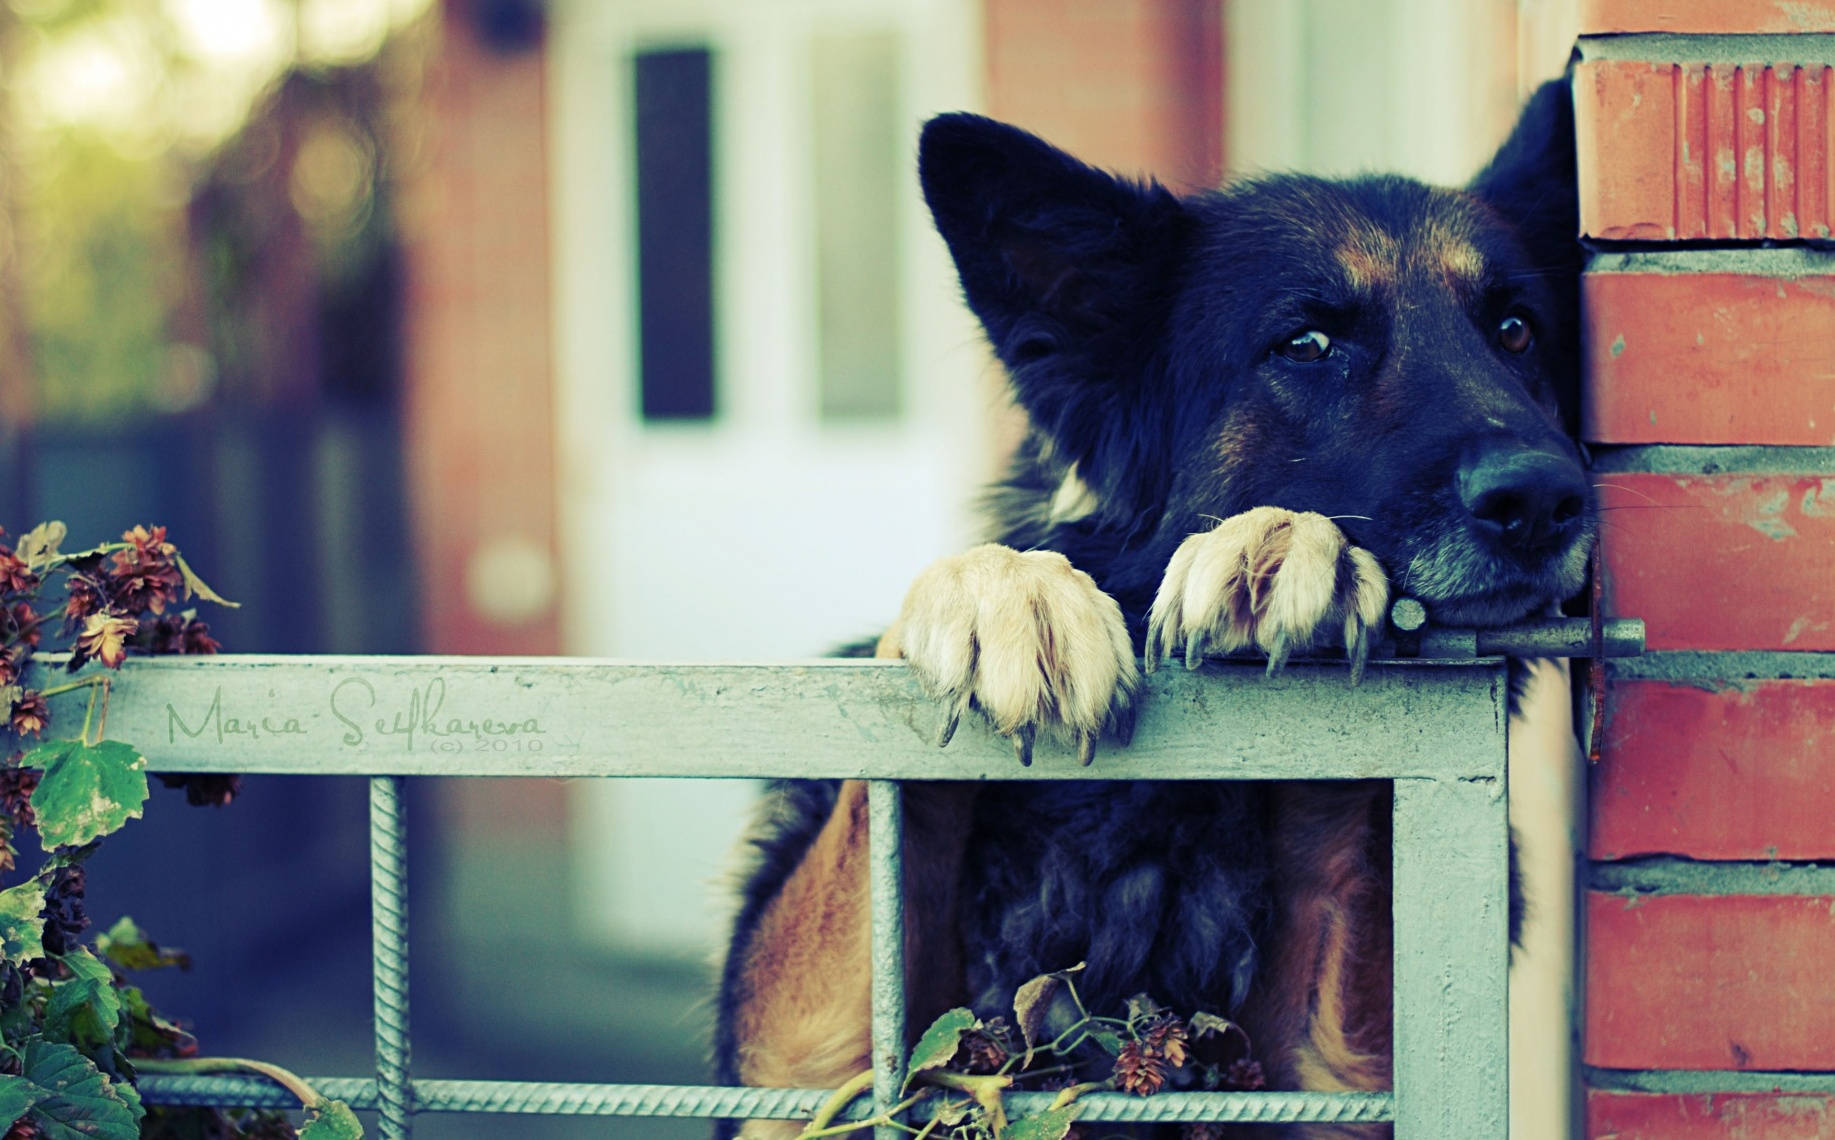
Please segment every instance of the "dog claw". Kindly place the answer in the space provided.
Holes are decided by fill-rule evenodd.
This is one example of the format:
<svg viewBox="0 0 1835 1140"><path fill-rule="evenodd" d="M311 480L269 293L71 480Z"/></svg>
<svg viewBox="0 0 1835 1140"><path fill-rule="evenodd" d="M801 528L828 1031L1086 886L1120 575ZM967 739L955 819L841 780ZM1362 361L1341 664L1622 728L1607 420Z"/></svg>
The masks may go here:
<svg viewBox="0 0 1835 1140"><path fill-rule="evenodd" d="M1124 747L1131 743L1136 721L1136 710L1134 705L1126 705L1112 714L1109 727L1120 745Z"/></svg>
<svg viewBox="0 0 1835 1140"><path fill-rule="evenodd" d="M1016 754L1021 765L1029 767L1032 762L1033 749L1036 729L1031 725L1025 725L1017 729L1013 737Z"/></svg>
<svg viewBox="0 0 1835 1140"><path fill-rule="evenodd" d="M950 743L959 724L960 708L952 708L947 714L939 732L936 743L938 748L944 748Z"/></svg>
<svg viewBox="0 0 1835 1140"><path fill-rule="evenodd" d="M1187 640L1184 657L1185 668L1189 671L1197 671L1204 661L1204 641L1202 637L1194 636Z"/></svg>
<svg viewBox="0 0 1835 1140"><path fill-rule="evenodd" d="M1361 683L1369 656L1370 644L1369 632L1367 628L1360 625L1347 646L1347 654L1350 664L1350 685L1354 687Z"/></svg>
<svg viewBox="0 0 1835 1140"><path fill-rule="evenodd" d="M1097 734L1093 732L1083 732L1078 735L1078 757L1082 766L1087 767L1091 765L1095 755L1097 739Z"/></svg>
<svg viewBox="0 0 1835 1140"><path fill-rule="evenodd" d="M1291 644L1286 636L1281 635L1276 637L1269 651L1269 657L1266 672L1266 676L1271 678L1280 674L1290 657L1292 652Z"/></svg>

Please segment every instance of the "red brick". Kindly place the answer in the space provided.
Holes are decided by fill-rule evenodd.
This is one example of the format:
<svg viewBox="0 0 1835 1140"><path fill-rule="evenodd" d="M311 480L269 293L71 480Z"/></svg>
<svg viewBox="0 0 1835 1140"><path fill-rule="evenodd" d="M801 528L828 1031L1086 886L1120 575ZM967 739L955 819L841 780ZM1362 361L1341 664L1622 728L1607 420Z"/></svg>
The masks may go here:
<svg viewBox="0 0 1835 1140"><path fill-rule="evenodd" d="M1590 1090L1587 1094L1587 1136L1592 1140L1816 1140L1835 1134L1835 1107L1827 1095L1777 1093L1681 1095Z"/></svg>
<svg viewBox="0 0 1835 1140"><path fill-rule="evenodd" d="M1602 508L1601 547L1608 613L1646 620L1648 648L1835 650L1835 477L1808 475L1690 475L1610 473L1598 475Z"/></svg>
<svg viewBox="0 0 1835 1140"><path fill-rule="evenodd" d="M1781 63L1714 64L1599 60L1579 64L1574 82L1582 229L1587 236L1610 240L1735 240L1827 238L1835 212L1835 187L1829 176L1835 81L1828 66Z"/></svg>
<svg viewBox="0 0 1835 1140"><path fill-rule="evenodd" d="M1835 32L1835 0L1582 0L1579 12L1579 30L1582 35L1651 32L1722 34Z"/></svg>
<svg viewBox="0 0 1835 1140"><path fill-rule="evenodd" d="M1659 853L1720 860L1823 859L1835 854L1835 681L1783 680L1685 684L1640 680L1611 682L1599 764L1593 769L1590 808L1590 851L1595 858L1612 859Z"/></svg>
<svg viewBox="0 0 1835 1140"><path fill-rule="evenodd" d="M1615 443L1746 444L1830 446L1835 439L1835 291L1835 276L1779 277L1721 273L1596 272L1584 277L1588 383L1583 432L1590 441Z"/></svg>
<svg viewBox="0 0 1835 1140"><path fill-rule="evenodd" d="M1585 1063L1612 1068L1802 1070L1835 1070L1835 987L1830 984L1831 947L1835 946L1835 898L1780 896L1624 896L1594 892L1587 899Z"/></svg>

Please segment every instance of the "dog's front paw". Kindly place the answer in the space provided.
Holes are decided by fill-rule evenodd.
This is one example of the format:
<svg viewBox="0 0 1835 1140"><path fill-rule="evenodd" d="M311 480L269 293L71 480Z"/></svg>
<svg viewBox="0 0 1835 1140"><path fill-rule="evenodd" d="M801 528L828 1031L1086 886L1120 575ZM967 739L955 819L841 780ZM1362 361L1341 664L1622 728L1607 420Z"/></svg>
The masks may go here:
<svg viewBox="0 0 1835 1140"><path fill-rule="evenodd" d="M1146 647L1147 669L1152 670L1162 658L1181 652L1188 668L1196 668L1208 652L1225 653L1254 646L1268 654L1270 674L1278 670L1292 654L1310 649L1326 635L1341 634L1356 682L1368 656L1370 633L1383 619L1388 599L1388 580L1372 554L1351 544L1339 527L1323 515L1261 506L1222 521L1214 530L1188 537L1173 554L1151 610Z"/></svg>
<svg viewBox="0 0 1835 1140"><path fill-rule="evenodd" d="M945 720L938 745L947 744L964 712L977 707L999 733L1012 739L1021 762L1029 764L1037 730L1059 728L1070 735L1084 764L1092 761L1096 740L1105 728L1126 739L1139 677L1128 632L1117 602L1059 553L1047 551L1022 552L990 543L932 564L913 583L894 628L881 643L881 656L904 656L928 693L945 703Z"/></svg>

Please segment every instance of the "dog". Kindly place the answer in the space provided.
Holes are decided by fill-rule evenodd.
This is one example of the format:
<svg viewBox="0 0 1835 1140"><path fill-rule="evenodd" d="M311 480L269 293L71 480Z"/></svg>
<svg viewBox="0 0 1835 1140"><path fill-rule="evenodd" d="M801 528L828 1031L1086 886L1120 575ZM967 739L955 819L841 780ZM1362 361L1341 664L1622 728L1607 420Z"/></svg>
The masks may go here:
<svg viewBox="0 0 1835 1140"><path fill-rule="evenodd" d="M1443 626L1492 626L1547 612L1582 589L1595 530L1593 497L1573 436L1577 415L1579 245L1571 99L1564 80L1535 93L1509 140L1467 189L1435 189L1405 178L1269 176L1185 197L1099 172L1020 129L963 113L936 117L922 131L918 168L925 198L1030 430L991 497L996 541L943 560L921 573L876 653L905 659L953 725L976 711L1029 762L1038 733L1059 737L1088 763L1103 736L1125 739L1144 668L1244 650L1265 654L1272 672L1294 654L1341 645L1356 677L1396 595L1417 598ZM1111 782L906 785L907 992L914 1028L955 1004L995 1017L1029 977L1084 962L1076 984L1089 1010L1114 1012L1141 991L1179 1010L1219 1010L1246 1028L1273 1089L1378 1090L1390 1085L1389 785L1127 782L1124 754ZM715 1054L722 1081L761 1086L834 1087L870 1064L865 784L789 781L775 786L749 844L754 859L723 973ZM1246 1129L1245 1136L1373 1136L1388 1130L1309 1126ZM740 1136L794 1134L795 1126L751 1121Z"/></svg>

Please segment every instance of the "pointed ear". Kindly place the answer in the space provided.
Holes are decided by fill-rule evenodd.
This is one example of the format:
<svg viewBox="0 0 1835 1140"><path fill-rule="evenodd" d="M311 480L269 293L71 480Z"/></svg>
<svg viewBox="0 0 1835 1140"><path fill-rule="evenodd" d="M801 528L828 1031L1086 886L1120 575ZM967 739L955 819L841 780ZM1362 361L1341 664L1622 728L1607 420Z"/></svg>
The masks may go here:
<svg viewBox="0 0 1835 1140"><path fill-rule="evenodd" d="M1562 272L1577 279L1584 253L1579 242L1579 216L1573 105L1569 76L1544 83L1531 97L1512 133L1486 168L1473 181L1469 189L1514 225L1542 269Z"/></svg>
<svg viewBox="0 0 1835 1140"><path fill-rule="evenodd" d="M1570 74L1543 84L1531 97L1509 139L1468 188L1516 229L1557 307L1557 324L1553 331L1555 392L1568 430L1577 430L1579 413L1580 281L1586 255L1579 239L1580 229L1573 106Z"/></svg>
<svg viewBox="0 0 1835 1140"><path fill-rule="evenodd" d="M1023 130L975 115L949 113L928 122L920 142L919 174L925 198L955 261L969 305L982 322L1000 359L1012 370L1024 403L1026 391L1018 370L1051 357L1070 357L1093 365L1105 360L1106 350L1141 336L1137 321L1156 295L1165 296L1183 229L1184 209L1171 194L1155 184L1137 185L1096 170Z"/></svg>

